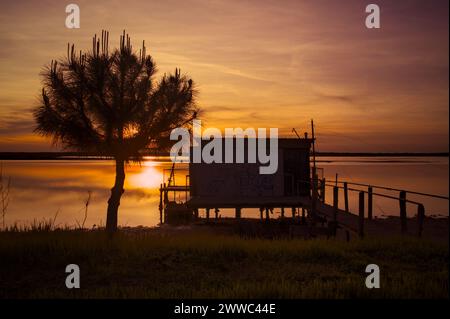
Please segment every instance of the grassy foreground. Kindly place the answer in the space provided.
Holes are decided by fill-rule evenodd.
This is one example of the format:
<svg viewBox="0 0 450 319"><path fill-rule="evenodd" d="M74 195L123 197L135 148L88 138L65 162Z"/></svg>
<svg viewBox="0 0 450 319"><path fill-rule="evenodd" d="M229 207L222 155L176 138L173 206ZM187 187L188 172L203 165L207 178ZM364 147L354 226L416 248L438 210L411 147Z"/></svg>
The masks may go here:
<svg viewBox="0 0 450 319"><path fill-rule="evenodd" d="M394 238L353 240L349 242L322 239L308 240L280 240L242 239L238 237L187 233L168 236L150 232L132 234L120 233L111 241L100 231L32 231L26 232L0 232L0 298L242 298L448 298L449 291L448 276L448 245L412 238ZM79 264L81 271L81 288L68 290L65 286L65 266L72 263ZM365 285L365 267L372 263L378 264L381 274L381 289L367 289Z"/></svg>

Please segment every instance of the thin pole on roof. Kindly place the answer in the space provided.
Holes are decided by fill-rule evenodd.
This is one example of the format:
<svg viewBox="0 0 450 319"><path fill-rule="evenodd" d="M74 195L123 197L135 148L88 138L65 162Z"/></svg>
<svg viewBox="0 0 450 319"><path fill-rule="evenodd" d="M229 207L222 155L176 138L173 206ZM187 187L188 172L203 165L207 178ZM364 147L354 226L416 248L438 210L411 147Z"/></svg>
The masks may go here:
<svg viewBox="0 0 450 319"><path fill-rule="evenodd" d="M315 139L314 126L313 119L311 119L312 140L313 155L313 159L312 186L311 210L312 216L315 216L316 204L317 190L316 171L316 167L315 146Z"/></svg>
<svg viewBox="0 0 450 319"><path fill-rule="evenodd" d="M315 148L315 139L314 126L313 119L311 119L311 123L312 137L313 156L313 164L314 172L316 169L316 165Z"/></svg>

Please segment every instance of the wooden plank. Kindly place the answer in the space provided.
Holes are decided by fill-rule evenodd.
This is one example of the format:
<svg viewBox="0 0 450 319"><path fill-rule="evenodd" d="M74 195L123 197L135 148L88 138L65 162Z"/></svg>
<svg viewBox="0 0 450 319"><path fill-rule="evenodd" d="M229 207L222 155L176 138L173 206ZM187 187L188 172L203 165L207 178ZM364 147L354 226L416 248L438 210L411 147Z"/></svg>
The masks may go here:
<svg viewBox="0 0 450 319"><path fill-rule="evenodd" d="M338 224L344 228L356 233L358 232L358 216L338 209L337 214L337 220ZM334 212L334 207L323 203L319 203L317 207L317 211L319 215L321 215L330 220L334 219L333 218Z"/></svg>
<svg viewBox="0 0 450 319"><path fill-rule="evenodd" d="M370 220L361 218L359 214L348 213L343 210L339 209L336 211L337 223L342 229L350 231L355 234L359 234L360 223L363 222L363 230L364 236L370 235L377 236L395 236L399 234L399 228L396 222L387 223L381 219L374 219ZM317 210L317 214L324 217L329 221L332 221L334 217L335 211L334 205L324 204L318 201ZM425 213L423 208L418 208L418 218L417 216L418 232L420 233L423 227ZM361 206L361 214L365 209ZM364 201L359 201L363 206ZM361 217L365 216L362 213ZM363 194L359 196L364 195L364 191Z"/></svg>

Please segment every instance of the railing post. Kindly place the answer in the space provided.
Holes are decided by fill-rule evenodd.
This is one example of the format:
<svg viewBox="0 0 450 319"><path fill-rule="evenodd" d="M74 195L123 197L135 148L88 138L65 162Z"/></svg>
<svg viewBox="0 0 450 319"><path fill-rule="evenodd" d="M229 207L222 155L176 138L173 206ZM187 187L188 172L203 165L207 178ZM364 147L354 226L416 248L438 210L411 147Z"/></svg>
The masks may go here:
<svg viewBox="0 0 450 319"><path fill-rule="evenodd" d="M284 218L285 216L285 214L284 207L281 207L281 218Z"/></svg>
<svg viewBox="0 0 450 319"><path fill-rule="evenodd" d="M316 197L313 197L311 203L310 214L309 214L312 219L312 220L316 220Z"/></svg>
<svg viewBox="0 0 450 319"><path fill-rule="evenodd" d="M262 207L259 208L260 212L260 219L262 222L263 218L263 214L264 208Z"/></svg>
<svg viewBox="0 0 450 319"><path fill-rule="evenodd" d="M159 196L159 204L160 220L160 224L164 223L163 222L163 187L162 189L163 185L161 184L160 183Z"/></svg>
<svg viewBox="0 0 450 319"><path fill-rule="evenodd" d="M241 217L241 209L240 207L236 207L235 210L235 217L236 219L240 219Z"/></svg>
<svg viewBox="0 0 450 319"><path fill-rule="evenodd" d="M417 217L418 219L418 237L422 237L424 219L425 217L425 209L423 204L419 204L418 207Z"/></svg>
<svg viewBox="0 0 450 319"><path fill-rule="evenodd" d="M164 192L164 196L163 200L164 204L167 204L169 202L168 195L168 191L164 189L166 189L166 183L163 184Z"/></svg>
<svg viewBox="0 0 450 319"><path fill-rule="evenodd" d="M322 202L325 203L326 186L326 181L325 176L322 180L321 189L322 187L322 192L321 196L322 194L321 198L322 196Z"/></svg>
<svg viewBox="0 0 450 319"><path fill-rule="evenodd" d="M209 221L210 215L210 208L206 208L206 220Z"/></svg>
<svg viewBox="0 0 450 319"><path fill-rule="evenodd" d="M406 233L407 229L407 225L406 206L406 193L405 191L401 191L399 196L400 214L401 226L401 230L402 234Z"/></svg>
<svg viewBox="0 0 450 319"><path fill-rule="evenodd" d="M364 193L365 192L361 191L359 193L359 230L358 228L359 237L362 238L364 237Z"/></svg>
<svg viewBox="0 0 450 319"><path fill-rule="evenodd" d="M314 167L313 170L313 177L312 184L311 201L310 214L313 219L314 220L315 220L316 214L316 201L318 196L317 183L317 177L316 172Z"/></svg>
<svg viewBox="0 0 450 319"><path fill-rule="evenodd" d="M373 191L371 186L369 186L368 189L368 219L371 220L372 220L373 204Z"/></svg>
<svg viewBox="0 0 450 319"><path fill-rule="evenodd" d="M338 203L338 192L339 188L336 186L334 186L333 189L333 205L334 209L333 214L333 221L335 222L337 221Z"/></svg>
<svg viewBox="0 0 450 319"><path fill-rule="evenodd" d="M347 182L344 182L344 196L345 210L348 214L349 211L348 198L348 186Z"/></svg>
<svg viewBox="0 0 450 319"><path fill-rule="evenodd" d="M166 189L166 183L163 183L163 221L165 222L167 219L167 211L165 206L167 205L169 201L168 196L168 191Z"/></svg>
<svg viewBox="0 0 450 319"><path fill-rule="evenodd" d="M333 215L333 235L336 236L337 224L338 203L338 198L339 192L338 194L339 188L336 186L334 186L333 189L333 208L334 206Z"/></svg>
<svg viewBox="0 0 450 319"><path fill-rule="evenodd" d="M215 208L214 210L215 216L216 221L218 218L219 209L217 208Z"/></svg>
<svg viewBox="0 0 450 319"><path fill-rule="evenodd" d="M292 213L292 217L294 220L296 212L296 208L294 207L291 208Z"/></svg>
<svg viewBox="0 0 450 319"><path fill-rule="evenodd" d="M199 212L198 208L194 208L194 214L196 221L199 217Z"/></svg>

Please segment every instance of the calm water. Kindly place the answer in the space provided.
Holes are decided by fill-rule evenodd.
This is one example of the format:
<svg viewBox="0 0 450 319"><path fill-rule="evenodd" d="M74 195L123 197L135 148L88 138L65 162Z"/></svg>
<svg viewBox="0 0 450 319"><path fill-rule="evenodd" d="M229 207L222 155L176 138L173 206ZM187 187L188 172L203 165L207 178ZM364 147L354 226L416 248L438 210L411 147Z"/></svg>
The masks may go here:
<svg viewBox="0 0 450 319"><path fill-rule="evenodd" d="M53 160L51 161L2 161L4 175L11 177L10 205L6 217L6 224L18 223L27 224L35 220L52 219L56 218L56 224L73 226L83 222L85 211L85 202L89 190L93 193L87 214L86 227L105 224L106 204L114 179L114 167L112 161L88 160ZM389 186L396 188L432 193L448 196L449 192L449 158L417 157L390 158L380 157L325 157L318 159L318 166L324 169L323 174L330 182L334 180L337 172L339 180ZM159 201L159 185L167 178L171 163L153 159L128 166L124 193L119 212L119 224L125 226L135 226L139 225L152 226L157 225L159 221L158 205ZM417 196L412 196L408 198L424 203L427 214L448 215L448 201ZM374 215L398 215L398 202L382 198L374 197ZM350 192L350 209L357 210L357 194ZM252 210L243 210L243 216L259 217L259 212ZM185 173L179 170L176 183L185 184ZM408 205L408 214L414 215L416 211L415 205ZM233 216L233 211L224 210L219 213L223 216ZM327 197L331 201L331 189L327 188ZM397 193L389 193L397 197ZM344 204L342 197L340 203Z"/></svg>

